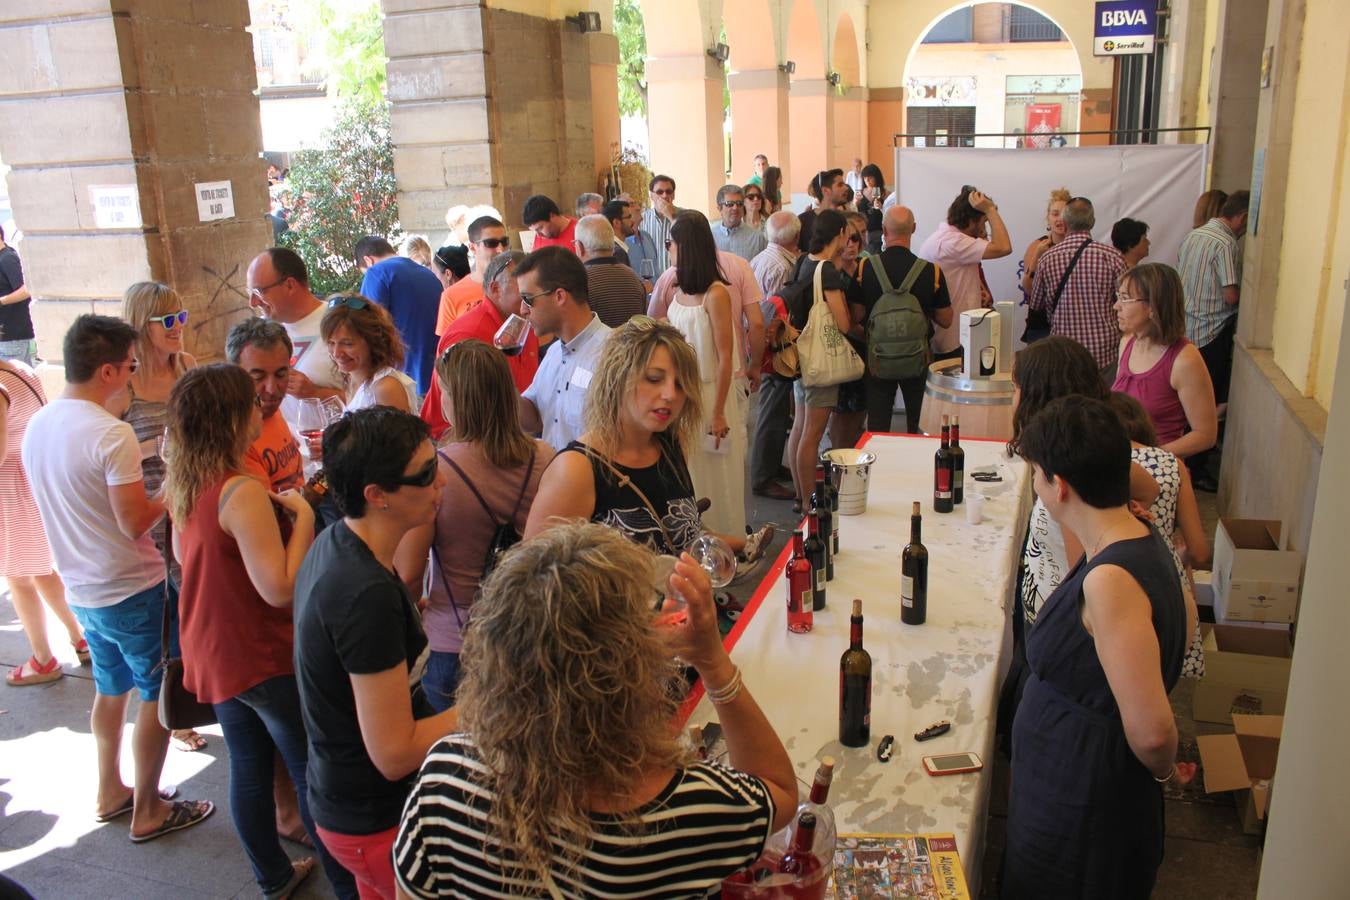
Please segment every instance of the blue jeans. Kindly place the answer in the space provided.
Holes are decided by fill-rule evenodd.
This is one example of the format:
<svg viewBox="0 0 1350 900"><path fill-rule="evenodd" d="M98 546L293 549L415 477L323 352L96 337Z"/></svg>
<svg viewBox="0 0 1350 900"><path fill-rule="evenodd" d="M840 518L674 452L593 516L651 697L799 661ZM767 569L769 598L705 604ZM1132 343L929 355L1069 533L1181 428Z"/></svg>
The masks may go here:
<svg viewBox="0 0 1350 900"><path fill-rule="evenodd" d="M235 828L251 864L256 881L264 893L281 888L292 875L292 862L281 846L276 829L273 778L274 751L279 751L296 788L302 820L314 844L325 873L340 898L357 898L357 891L351 874L333 859L319 839L308 808L306 775L307 757L307 737L303 724L295 675L276 676L227 700L213 704L229 751L230 765L229 800Z"/></svg>
<svg viewBox="0 0 1350 900"><path fill-rule="evenodd" d="M428 703L437 714L455 705L455 695L460 678L460 667L459 654L441 651L430 651L422 680L423 692Z"/></svg>

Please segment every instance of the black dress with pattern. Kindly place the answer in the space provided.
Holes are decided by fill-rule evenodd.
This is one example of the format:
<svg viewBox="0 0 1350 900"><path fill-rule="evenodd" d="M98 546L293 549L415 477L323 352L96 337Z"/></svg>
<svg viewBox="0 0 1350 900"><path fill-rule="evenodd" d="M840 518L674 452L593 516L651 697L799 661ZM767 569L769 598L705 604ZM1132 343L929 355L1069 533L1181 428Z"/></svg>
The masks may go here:
<svg viewBox="0 0 1350 900"><path fill-rule="evenodd" d="M1130 574L1148 595L1160 648L1163 686L1170 692L1179 677L1187 641L1185 605L1171 552L1155 529L1143 537L1112 543L1089 560L1080 561L1048 599L1026 637L1026 655L1030 673L1014 723L1012 780L1002 892L1002 900L1130 900L1149 897L1163 854L1163 800L1161 788L1128 746L1119 710L1099 660L1093 638L1081 622L1084 578L1099 565L1116 565Z"/></svg>

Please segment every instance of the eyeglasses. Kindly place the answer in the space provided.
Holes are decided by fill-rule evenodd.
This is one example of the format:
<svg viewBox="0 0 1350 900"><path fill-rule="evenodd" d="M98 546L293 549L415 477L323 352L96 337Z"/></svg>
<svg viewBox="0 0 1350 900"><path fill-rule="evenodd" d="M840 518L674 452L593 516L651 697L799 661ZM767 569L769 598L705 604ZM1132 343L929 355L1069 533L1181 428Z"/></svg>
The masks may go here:
<svg viewBox="0 0 1350 900"><path fill-rule="evenodd" d="M759 201L763 199L761 194L753 193L751 194L746 194L744 198L745 202L755 201Z"/></svg>
<svg viewBox="0 0 1350 900"><path fill-rule="evenodd" d="M851 244L861 244L862 240L860 236L856 234L852 234L847 238L847 242Z"/></svg>
<svg viewBox="0 0 1350 900"><path fill-rule="evenodd" d="M658 188L651 191L651 192L657 195L663 196L674 195L674 188Z"/></svg>
<svg viewBox="0 0 1350 900"><path fill-rule="evenodd" d="M260 299L266 292L288 280L289 276L278 279L273 283L263 286L250 289L249 296L258 296Z"/></svg>
<svg viewBox="0 0 1350 900"><path fill-rule="evenodd" d="M484 238L474 243L481 244L484 248L493 249L508 247L510 243L509 238Z"/></svg>
<svg viewBox="0 0 1350 900"><path fill-rule="evenodd" d="M721 206L728 209L735 208L743 208L745 202L741 201L723 201Z"/></svg>
<svg viewBox="0 0 1350 900"><path fill-rule="evenodd" d="M672 239L668 238L664 242L665 249L668 251L675 242Z"/></svg>
<svg viewBox="0 0 1350 900"><path fill-rule="evenodd" d="M357 296L347 296L337 295L330 298L327 305L331 309L339 307L344 307L354 310L366 309L372 303L363 297Z"/></svg>
<svg viewBox="0 0 1350 900"><path fill-rule="evenodd" d="M140 362L134 358L117 364L116 365L119 370L124 367L128 368L129 373L134 374L137 370Z"/></svg>
<svg viewBox="0 0 1350 900"><path fill-rule="evenodd" d="M391 487L407 486L424 488L430 486L435 482L437 475L437 461L434 456L420 469L414 474L401 476L393 481Z"/></svg>
<svg viewBox="0 0 1350 900"><path fill-rule="evenodd" d="M1116 297L1119 302L1124 303L1149 302L1148 298L1136 297L1131 297L1127 295L1122 291L1116 291Z"/></svg>
<svg viewBox="0 0 1350 900"><path fill-rule="evenodd" d="M532 294L521 292L520 296L522 301L528 308L532 308L539 298L546 296L553 293L560 288L554 287L554 288L538 291Z"/></svg>
<svg viewBox="0 0 1350 900"><path fill-rule="evenodd" d="M166 330L170 330L176 325L184 325L188 319L189 313L184 309L172 314L154 317L149 321L160 324Z"/></svg>

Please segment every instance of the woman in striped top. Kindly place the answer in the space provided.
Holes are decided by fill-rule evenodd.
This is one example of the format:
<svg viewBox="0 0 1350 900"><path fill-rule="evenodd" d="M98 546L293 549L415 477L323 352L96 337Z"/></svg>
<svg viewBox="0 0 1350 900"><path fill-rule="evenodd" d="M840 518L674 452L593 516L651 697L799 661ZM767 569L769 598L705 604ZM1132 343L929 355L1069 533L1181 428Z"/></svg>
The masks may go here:
<svg viewBox="0 0 1350 900"><path fill-rule="evenodd" d="M654 624L652 554L608 527L586 523L553 527L510 551L485 584L464 643L457 710L467 733L449 736L432 747L407 804L393 853L401 897L702 897L758 858L769 834L786 824L797 805L794 771L786 752L721 645L708 576L685 554L667 588L689 599L688 619L665 627ZM732 767L694 761L671 724L681 699L676 654L696 668L718 708Z"/></svg>

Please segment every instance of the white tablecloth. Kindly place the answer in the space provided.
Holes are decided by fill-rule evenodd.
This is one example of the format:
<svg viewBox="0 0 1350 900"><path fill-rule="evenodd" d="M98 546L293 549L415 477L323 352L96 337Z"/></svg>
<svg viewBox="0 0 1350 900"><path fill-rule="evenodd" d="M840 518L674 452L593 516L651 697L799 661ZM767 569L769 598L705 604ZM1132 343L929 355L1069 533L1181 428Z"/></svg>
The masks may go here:
<svg viewBox="0 0 1350 900"><path fill-rule="evenodd" d="M1003 442L966 441L966 496L977 491L986 497L982 524L968 525L965 505L944 516L932 511L933 457L939 441L923 437L871 435L865 446L878 456L871 471L867 511L859 516L837 516L841 539L834 580L828 584L826 610L815 613L813 632L801 636L786 631L785 549L728 639L747 684L782 740L802 780L809 784L820 756L833 755L837 762L830 797L839 833L953 832L963 864L977 890L991 775L996 709L1017 565L1030 504L1029 466L1005 455ZM871 746L848 749L838 742L838 665L849 641L849 611L854 597L863 599L864 643L873 659ZM900 623L900 554L909 537L911 503L923 503L923 542L930 553L927 622L920 627ZM975 751L986 764L980 773L932 777L922 768L923 755ZM914 733L943 718L953 723L949 733L921 744L913 740ZM704 696L688 719L691 725L716 719L716 710ZM998 467L1002 483L976 483L969 475L979 467ZM895 737L892 759L885 764L876 760L876 745L888 733Z"/></svg>

